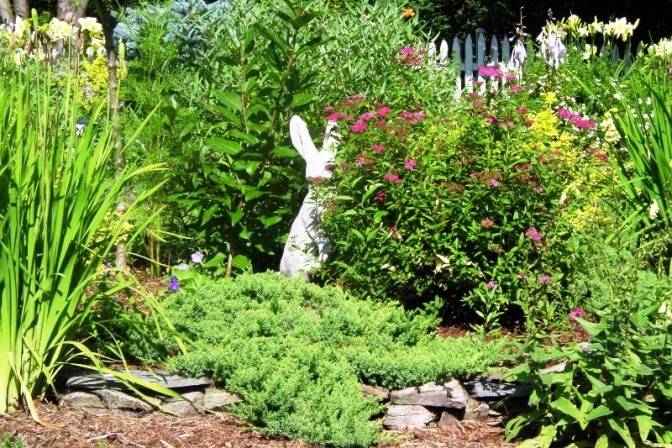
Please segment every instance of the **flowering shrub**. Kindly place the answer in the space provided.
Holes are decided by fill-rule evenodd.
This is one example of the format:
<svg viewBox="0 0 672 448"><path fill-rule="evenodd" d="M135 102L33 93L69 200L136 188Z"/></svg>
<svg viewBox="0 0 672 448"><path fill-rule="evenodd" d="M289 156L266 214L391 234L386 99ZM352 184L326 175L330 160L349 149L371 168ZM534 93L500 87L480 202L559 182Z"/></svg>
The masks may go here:
<svg viewBox="0 0 672 448"><path fill-rule="evenodd" d="M509 310L520 309L530 321L541 317L548 323L557 312L568 313L570 305L559 301L572 267L568 238L574 231L570 217L585 206L580 197L565 191L575 182L584 187L588 173L606 169L605 159L596 155L594 120L558 106L553 94L530 94L530 87L514 82L514 77L496 68L486 68L489 76L509 79L504 88L484 95L470 94L447 114L435 114L416 105L404 110L391 110L385 105L359 97L357 102L350 98L329 109L331 118L339 118L343 137L334 178L321 189L326 201L325 226L333 242L333 255L321 274L365 296L400 299L413 306L438 296L446 300L449 312L455 316L465 312L492 328ZM521 313L506 314L511 320Z"/></svg>

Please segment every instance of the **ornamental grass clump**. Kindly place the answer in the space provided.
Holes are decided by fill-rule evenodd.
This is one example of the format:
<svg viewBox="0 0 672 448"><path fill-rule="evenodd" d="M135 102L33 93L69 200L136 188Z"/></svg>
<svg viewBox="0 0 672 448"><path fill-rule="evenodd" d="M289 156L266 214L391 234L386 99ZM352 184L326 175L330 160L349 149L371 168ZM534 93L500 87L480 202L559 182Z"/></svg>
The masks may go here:
<svg viewBox="0 0 672 448"><path fill-rule="evenodd" d="M0 83L0 223L0 414L24 404L37 417L32 401L46 392L61 364L77 348L87 351L83 345L70 341L90 315L96 296L87 291L102 265L103 260L124 230L126 213L111 225L105 219L115 207L121 188L134 176L156 168L151 167L114 177L108 168L113 161L114 147L109 126L100 114L100 105L81 135L76 132L78 85L71 78L56 92L50 70L34 65L6 72ZM150 190L138 197L139 202L151 194ZM104 235L99 231L107 225Z"/></svg>

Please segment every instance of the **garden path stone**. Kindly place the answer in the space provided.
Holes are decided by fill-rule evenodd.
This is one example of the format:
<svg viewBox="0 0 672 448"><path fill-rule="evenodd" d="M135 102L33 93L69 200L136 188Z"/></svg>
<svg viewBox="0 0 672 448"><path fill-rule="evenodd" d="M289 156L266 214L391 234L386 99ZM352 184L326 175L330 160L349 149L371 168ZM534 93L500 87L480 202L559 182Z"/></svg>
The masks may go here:
<svg viewBox="0 0 672 448"><path fill-rule="evenodd" d="M95 408L104 409L105 405L100 397L90 393L82 392L78 392L80 391L66 394L60 397L60 404L61 406L65 405L77 408Z"/></svg>
<svg viewBox="0 0 672 448"><path fill-rule="evenodd" d="M242 399L236 395L220 389L214 388L209 388L205 390L204 399L204 408L211 411L221 411L230 405L242 402Z"/></svg>
<svg viewBox="0 0 672 448"><path fill-rule="evenodd" d="M114 409L145 413L150 413L153 409L151 405L144 401L120 391L111 389L102 389L94 392L94 394L101 398L103 402L108 409Z"/></svg>
<svg viewBox="0 0 672 448"><path fill-rule="evenodd" d="M363 395L376 398L381 401L386 401L389 399L390 393L389 389L383 387L373 386L363 384L361 388Z"/></svg>
<svg viewBox="0 0 672 448"><path fill-rule="evenodd" d="M419 405L390 405L383 421L383 427L390 430L395 430L418 429L426 427L426 425L436 419L436 415L424 407Z"/></svg>
<svg viewBox="0 0 672 448"><path fill-rule="evenodd" d="M468 398L468 394L457 380L452 380L449 382L441 385L431 382L418 387L411 387L390 392L390 402L397 405L416 405L445 408L458 409L465 409Z"/></svg>

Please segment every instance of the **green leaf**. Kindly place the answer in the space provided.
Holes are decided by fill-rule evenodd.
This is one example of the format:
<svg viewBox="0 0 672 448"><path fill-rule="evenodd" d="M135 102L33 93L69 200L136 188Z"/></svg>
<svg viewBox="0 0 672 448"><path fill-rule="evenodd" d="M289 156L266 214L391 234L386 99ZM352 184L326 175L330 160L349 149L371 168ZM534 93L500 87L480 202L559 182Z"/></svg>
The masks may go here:
<svg viewBox="0 0 672 448"><path fill-rule="evenodd" d="M624 441L628 448L635 448L635 444L624 421L618 419L610 418L607 420L610 427L617 433L618 433L622 440Z"/></svg>
<svg viewBox="0 0 672 448"><path fill-rule="evenodd" d="M242 146L237 142L219 137L212 137L205 140L206 145L218 152L230 155L236 155L242 151Z"/></svg>
<svg viewBox="0 0 672 448"><path fill-rule="evenodd" d="M282 221L282 217L273 215L271 216L261 216L259 219L265 228L271 227L281 221Z"/></svg>
<svg viewBox="0 0 672 448"><path fill-rule="evenodd" d="M596 442L594 448L609 448L609 440L607 436L605 435L601 435Z"/></svg>
<svg viewBox="0 0 672 448"><path fill-rule="evenodd" d="M241 96L233 92L221 91L215 92L215 97L220 100L223 104L232 109L238 112L242 112L242 100Z"/></svg>
<svg viewBox="0 0 672 448"><path fill-rule="evenodd" d="M571 417L581 425L584 430L587 424L586 417L571 401L564 397L561 397L556 400L550 403L551 407L556 409L568 416Z"/></svg>
<svg viewBox="0 0 672 448"><path fill-rule="evenodd" d="M586 415L586 419L588 422L599 419L606 416L610 415L614 412L605 405L603 404L597 407L591 411Z"/></svg>
<svg viewBox="0 0 672 448"><path fill-rule="evenodd" d="M307 92L299 92L293 96L292 101L289 107L290 109L294 109L308 104L314 101L315 95L311 93Z"/></svg>
<svg viewBox="0 0 672 448"><path fill-rule="evenodd" d="M638 427L641 442L646 442L653 425L651 416L646 415L637 415L635 417Z"/></svg>
<svg viewBox="0 0 672 448"><path fill-rule="evenodd" d="M239 254L235 256L234 256L232 260L232 266L240 270L246 271L250 269L251 269L251 264L250 260L246 257L243 255Z"/></svg>

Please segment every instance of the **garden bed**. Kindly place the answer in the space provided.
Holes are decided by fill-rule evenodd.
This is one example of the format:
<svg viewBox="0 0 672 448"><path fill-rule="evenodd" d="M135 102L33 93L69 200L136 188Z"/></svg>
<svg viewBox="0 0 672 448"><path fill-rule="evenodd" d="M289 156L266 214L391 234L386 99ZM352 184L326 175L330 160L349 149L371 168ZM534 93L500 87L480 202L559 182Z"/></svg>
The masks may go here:
<svg viewBox="0 0 672 448"><path fill-rule="evenodd" d="M46 425L42 426L33 421L28 414L17 412L0 418L0 433L18 436L31 448L46 447L90 448L95 447L158 447L162 448L179 447L276 447L291 448L312 446L301 442L267 438L247 425L244 421L228 414L215 414L195 417L179 418L159 413L154 413L139 417L135 414L122 411L67 409L48 404L39 404L38 409ZM516 445L504 443L501 417L479 421L455 423L447 426L404 432L386 432L385 436L396 439L383 446L403 448L428 447L442 448L511 447Z"/></svg>

